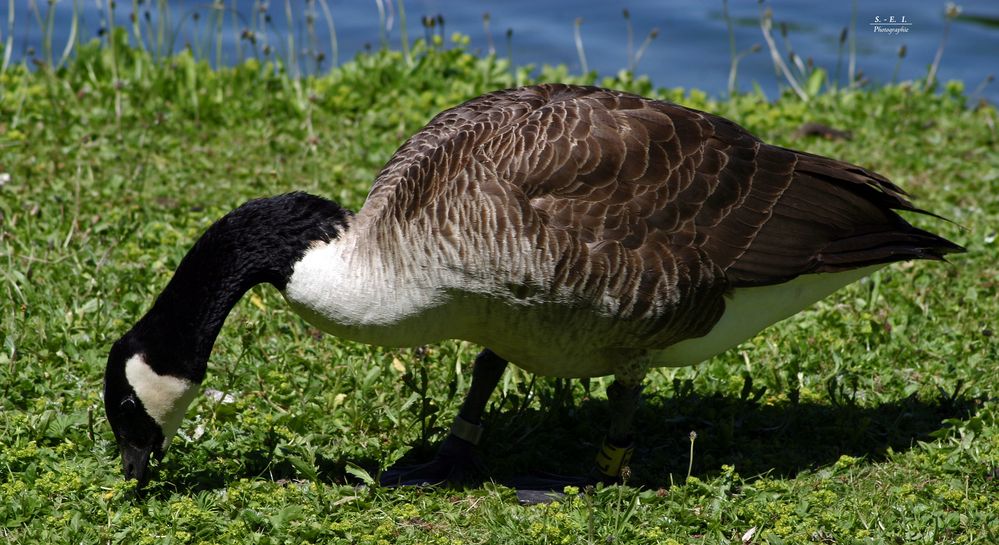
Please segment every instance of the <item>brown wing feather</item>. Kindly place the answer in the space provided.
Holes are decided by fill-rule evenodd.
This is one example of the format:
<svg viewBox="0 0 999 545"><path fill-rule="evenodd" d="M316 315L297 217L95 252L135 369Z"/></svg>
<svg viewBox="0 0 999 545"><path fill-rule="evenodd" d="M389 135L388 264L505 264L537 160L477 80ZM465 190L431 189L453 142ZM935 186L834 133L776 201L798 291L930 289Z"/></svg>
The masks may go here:
<svg viewBox="0 0 999 545"><path fill-rule="evenodd" d="M834 271L913 258L938 258L961 247L907 224L894 210L919 211L906 199L903 191L880 175L845 162L765 144L728 119L671 104L594 88L552 86L541 89L548 92L548 102L521 119L519 129L509 131L504 137L525 139L524 151L499 178L516 181L533 206L548 213L552 226L577 232L586 242L617 241L628 249L688 248L694 259L708 259L734 286L778 283L806 273ZM490 151L502 151L502 137ZM543 141L533 137L538 134L551 135Z"/></svg>

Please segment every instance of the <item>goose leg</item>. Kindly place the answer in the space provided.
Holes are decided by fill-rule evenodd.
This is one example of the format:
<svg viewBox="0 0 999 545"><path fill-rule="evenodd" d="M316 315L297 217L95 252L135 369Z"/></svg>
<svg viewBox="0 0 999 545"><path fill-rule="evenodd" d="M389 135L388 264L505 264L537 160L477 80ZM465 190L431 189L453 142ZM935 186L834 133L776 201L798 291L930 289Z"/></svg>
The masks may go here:
<svg viewBox="0 0 999 545"><path fill-rule="evenodd" d="M523 504L547 503L558 500L564 487L568 485L580 487L601 482L610 483L619 481L622 477L622 470L627 467L634 449L634 431L633 424L642 388L641 383L644 373L639 376L616 376L615 382L608 388L607 393L611 417L609 431L596 457L594 468L588 476L569 476L538 472L529 477L522 477L506 483L515 488L519 502Z"/></svg>
<svg viewBox="0 0 999 545"><path fill-rule="evenodd" d="M634 448L634 417L642 389L640 381L636 384L630 384L618 378L607 390L611 419L609 430L595 461L597 470L603 480L616 480L621 477L622 469L626 467L630 461Z"/></svg>
<svg viewBox="0 0 999 545"><path fill-rule="evenodd" d="M481 418L488 400L499 381L507 365L506 361L487 348L477 356L473 368L472 381L461 408L452 425L451 432L441 445L434 459L426 464L406 467L394 467L384 472L380 480L383 486L407 486L430 485L445 483L460 484L472 479L478 468L476 451L483 429Z"/></svg>

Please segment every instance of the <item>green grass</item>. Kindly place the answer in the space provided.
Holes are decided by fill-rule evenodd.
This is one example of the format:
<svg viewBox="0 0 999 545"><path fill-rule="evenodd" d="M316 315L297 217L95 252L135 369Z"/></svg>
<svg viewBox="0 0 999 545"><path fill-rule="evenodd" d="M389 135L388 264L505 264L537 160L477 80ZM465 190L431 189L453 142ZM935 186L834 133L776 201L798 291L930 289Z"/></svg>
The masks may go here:
<svg viewBox="0 0 999 545"><path fill-rule="evenodd" d="M822 94L805 103L790 95L772 103L755 94L718 102L697 91L659 89L625 74L599 82L726 115L769 141L856 162L890 177L918 197L918 204L956 222L916 216L912 220L969 247L950 263L897 264L704 365L652 373L638 417L642 437L627 486L599 488L548 506L519 507L510 489L492 485L469 490L357 488L358 481L402 457L431 453L463 396L476 346L452 341L417 351L375 348L321 336L290 311L274 288L258 286L235 308L216 345L205 387L231 395L231 404L206 395L196 401L144 501L125 483L99 395L107 349L150 305L189 246L211 222L246 199L293 190L311 191L359 208L376 172L401 142L438 111L485 91L530 82L530 69L470 55L459 45L413 48L411 67L397 51L362 56L322 77L296 81L255 62L216 71L184 54L160 64L127 47L121 33L116 47L82 46L75 59L56 72L13 67L0 76L0 172L10 175L0 192L0 533L7 541L27 543L742 543L886 543L999 542L999 411L996 406L999 311L999 164L995 108L967 108L958 83L933 96L911 86ZM512 370L489 408L483 460L497 479L533 468L567 472L586 470L607 425L606 379L584 384L542 379ZM792 136L804 120L852 131L851 142ZM542 69L538 80L578 81L559 67Z"/></svg>

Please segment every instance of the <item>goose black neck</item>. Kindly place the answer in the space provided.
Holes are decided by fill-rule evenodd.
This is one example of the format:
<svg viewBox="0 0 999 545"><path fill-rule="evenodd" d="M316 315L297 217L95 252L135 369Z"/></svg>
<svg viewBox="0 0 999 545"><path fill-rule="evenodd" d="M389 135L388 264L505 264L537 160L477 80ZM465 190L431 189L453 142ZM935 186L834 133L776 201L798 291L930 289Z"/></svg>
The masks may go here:
<svg viewBox="0 0 999 545"><path fill-rule="evenodd" d="M200 382L203 378L208 358L218 334L228 314L244 293L256 284L269 283L283 290L295 265L312 243L334 240L346 228L350 213L331 201L303 193L292 193L274 197L249 201L220 219L209 228L183 258L174 275L151 309L133 328L147 352L153 352L149 360L157 372L183 376Z"/></svg>

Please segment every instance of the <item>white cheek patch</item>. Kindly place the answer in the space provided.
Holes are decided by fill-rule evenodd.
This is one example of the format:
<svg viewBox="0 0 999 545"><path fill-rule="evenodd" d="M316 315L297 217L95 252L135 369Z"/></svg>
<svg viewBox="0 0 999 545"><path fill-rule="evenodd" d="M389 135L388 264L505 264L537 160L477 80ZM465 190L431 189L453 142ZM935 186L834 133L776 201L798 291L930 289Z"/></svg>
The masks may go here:
<svg viewBox="0 0 999 545"><path fill-rule="evenodd" d="M183 418L190 403L198 392L198 386L190 380L156 373L144 360L141 354L135 354L125 363L125 375L148 414L160 427L164 435L163 450L167 449Z"/></svg>

